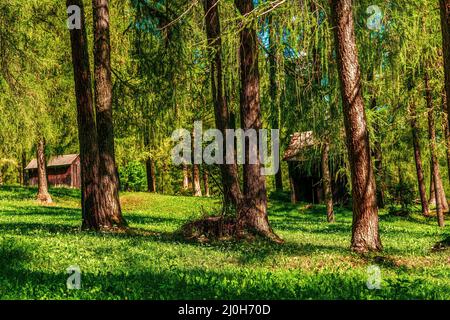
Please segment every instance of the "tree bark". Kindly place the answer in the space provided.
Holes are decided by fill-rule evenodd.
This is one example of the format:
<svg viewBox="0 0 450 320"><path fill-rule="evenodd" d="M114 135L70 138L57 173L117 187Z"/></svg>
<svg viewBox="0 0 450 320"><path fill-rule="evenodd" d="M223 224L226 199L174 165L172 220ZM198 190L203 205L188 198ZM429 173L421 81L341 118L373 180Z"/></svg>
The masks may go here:
<svg viewBox="0 0 450 320"><path fill-rule="evenodd" d="M99 182L101 205L101 209L110 220L109 224L121 227L125 226L126 222L122 215L121 207L119 197L119 180L117 168L115 161L114 133L112 116L112 92L111 69L110 55L111 53L109 23L109 7L108 0L92 0L94 29L94 80L97 132L98 138L99 160Z"/></svg>
<svg viewBox="0 0 450 320"><path fill-rule="evenodd" d="M261 173L261 165L259 159L259 146L246 144L245 151L245 163L243 168L245 208L238 213L238 233L244 230L255 232L270 238L276 241L282 241L274 233L269 223L267 212L267 204L266 183L265 178ZM240 33L240 43L239 54L240 68L241 90L240 101L241 125L244 130L254 129L257 133L261 128L261 113L259 89L259 80L258 59L257 36L255 29L251 24L244 21ZM254 9L253 0L236 0L235 2L238 9L242 16L246 17ZM257 155L255 164L249 164L249 156L250 150L255 150Z"/></svg>
<svg viewBox="0 0 450 320"><path fill-rule="evenodd" d="M438 195L440 199L441 209L444 213L448 212L449 210L448 203L446 199L445 191L440 173L440 168L439 171L438 179L437 183L439 192L436 194L435 184L433 172L433 164L431 163L430 167L431 171L430 178L430 194L428 202L429 207L434 206L436 206L436 195Z"/></svg>
<svg viewBox="0 0 450 320"><path fill-rule="evenodd" d="M445 91L447 99L446 100L446 106L447 114L450 114L450 99L447 98L450 97L450 0L439 0L440 7L441 23L441 28L443 43L443 57L444 63L445 85ZM450 128L450 117L449 116L447 120Z"/></svg>
<svg viewBox="0 0 450 320"><path fill-rule="evenodd" d="M156 192L156 181L155 168L155 164L153 160L149 157L146 161L146 165L147 185L147 191L152 193Z"/></svg>
<svg viewBox="0 0 450 320"><path fill-rule="evenodd" d="M415 103L411 102L409 106L410 122L412 134L414 153L418 183L419 193L421 202L422 210L422 214L425 216L429 215L429 209L428 202L426 196L426 191L421 154L419 135L419 130L416 119L417 115L416 112Z"/></svg>
<svg viewBox="0 0 450 320"><path fill-rule="evenodd" d="M26 186L27 184L27 175L26 170L27 162L26 153L24 152L22 152L21 159L21 173L20 171L21 177L21 181L23 186Z"/></svg>
<svg viewBox="0 0 450 320"><path fill-rule="evenodd" d="M209 173L207 168L205 167L203 167L203 180L205 196L208 197L210 197L209 178Z"/></svg>
<svg viewBox="0 0 450 320"><path fill-rule="evenodd" d="M182 168L183 174L183 190L185 191L189 190L189 177L188 168L187 164L183 164Z"/></svg>
<svg viewBox="0 0 450 320"><path fill-rule="evenodd" d="M193 164L192 167L192 171L193 189L193 195L196 197L201 197L202 195L202 193L200 181L200 172L199 165L197 164Z"/></svg>
<svg viewBox="0 0 450 320"><path fill-rule="evenodd" d="M434 179L433 172L433 167L431 163L430 170L431 171L430 178L430 191L429 198L428 202L429 206L436 206L436 196Z"/></svg>
<svg viewBox="0 0 450 320"><path fill-rule="evenodd" d="M82 207L82 229L90 229L99 230L105 227L110 227L110 220L104 215L104 211L100 209L99 186L99 155L97 139L97 134L95 121L91 83L91 78L85 21L84 8L82 0L67 0L67 6L77 5L81 10L81 29L76 29L70 30L71 46L77 108L77 117L80 152Z"/></svg>
<svg viewBox="0 0 450 320"><path fill-rule="evenodd" d="M225 138L226 129L232 129L231 120L225 93L222 65L222 44L218 0L203 0L205 15L206 30L209 52L211 56L211 84L214 107L216 127L221 131ZM226 164L226 155L224 154L223 164L220 166L224 196L224 207L228 207L229 202L238 208L242 195L239 183L237 164ZM225 140L222 146L222 150L225 150Z"/></svg>
<svg viewBox="0 0 450 320"><path fill-rule="evenodd" d="M45 140L41 136L37 144L37 152L36 150L37 158L38 184L38 191L37 198L40 202L47 203L52 203L52 199L49 193L48 189L47 170L47 166L45 154Z"/></svg>
<svg viewBox="0 0 450 320"><path fill-rule="evenodd" d="M155 164L152 158L149 156L146 160L146 165L147 187L147 191L150 192L156 192L156 175ZM148 151L150 148L150 130L148 130L148 126L145 126L144 135L144 145Z"/></svg>
<svg viewBox="0 0 450 320"><path fill-rule="evenodd" d="M446 205L442 202L443 190L441 185L441 181L439 169L439 165L436 153L436 133L434 116L433 101L432 93L429 81L429 76L427 70L425 70L424 78L425 84L425 94L427 106L428 124L428 128L430 148L431 165L432 169L432 174L434 185L435 192L436 210L437 217L439 226L444 228L445 222L444 224L443 206Z"/></svg>
<svg viewBox="0 0 450 320"><path fill-rule="evenodd" d="M377 140L375 143L374 153L375 161L375 167L376 173L379 178L379 183L377 186L377 200L378 206L379 208L383 208L385 207L384 174L383 161L383 157L381 143Z"/></svg>
<svg viewBox="0 0 450 320"><path fill-rule="evenodd" d="M17 167L17 174L18 172L17 181L20 184L18 185L24 186L24 181L22 173L22 166L20 161L19 160Z"/></svg>
<svg viewBox="0 0 450 320"><path fill-rule="evenodd" d="M269 20L268 25L269 23L269 71L270 93L271 103L272 129L279 129L281 121L281 106L278 91L279 91L279 87L277 79L278 59L277 54L277 50L275 28L273 21L273 13L270 13L268 18ZM275 185L276 191L283 191L282 173L281 166L275 175ZM277 160L281 163L280 159Z"/></svg>
<svg viewBox="0 0 450 320"><path fill-rule="evenodd" d="M351 248L354 252L364 253L370 251L378 251L382 249L378 224L378 211L376 197L376 189L371 157L367 124L362 93L361 74L358 59L354 29L354 24L351 0L330 0L334 24L334 30L339 74L344 111L344 120L346 132L346 138L351 172L353 207L353 222Z"/></svg>
<svg viewBox="0 0 450 320"><path fill-rule="evenodd" d="M331 223L336 221L335 220L333 205L333 196L332 191L331 176L329 166L329 143L324 143L322 151L322 176L324 195L326 206L327 217L327 221Z"/></svg>
<svg viewBox="0 0 450 320"><path fill-rule="evenodd" d="M167 163L163 163L162 168L161 180L160 187L161 193L164 194L165 192L165 179L168 169L168 167Z"/></svg>
<svg viewBox="0 0 450 320"><path fill-rule="evenodd" d="M295 182L295 178L293 175L294 168L293 170L294 165L289 160L288 165L288 169L290 186L291 194L291 202L292 204L296 204L298 201L297 195Z"/></svg>
<svg viewBox="0 0 450 320"><path fill-rule="evenodd" d="M382 148L379 136L377 139L380 128L379 127L379 122L376 118L373 124L374 134L374 145L373 154L374 158L375 172L377 191L377 203L379 208L384 208L385 204L385 187L384 178L383 157ZM371 101L371 107L370 105L371 110L376 110L377 102L376 98L372 98Z"/></svg>
<svg viewBox="0 0 450 320"><path fill-rule="evenodd" d="M447 163L448 177L450 181L450 129L448 119L448 113L446 107L447 103L447 99L445 91L445 87L442 93L442 103L443 113L442 122L446 148L446 157Z"/></svg>

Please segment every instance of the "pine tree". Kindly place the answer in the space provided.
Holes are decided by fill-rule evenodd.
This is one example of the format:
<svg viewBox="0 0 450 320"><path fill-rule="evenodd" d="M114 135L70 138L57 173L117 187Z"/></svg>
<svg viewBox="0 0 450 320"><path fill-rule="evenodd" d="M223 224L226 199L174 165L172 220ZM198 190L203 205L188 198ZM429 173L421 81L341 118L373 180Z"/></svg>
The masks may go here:
<svg viewBox="0 0 450 320"><path fill-rule="evenodd" d="M354 29L354 24L351 0L331 0L331 8L334 25L335 42L344 114L344 120L351 173L353 209L352 251L363 253L370 251L378 251L382 249L378 224L378 210L376 198L376 189L371 157L367 124L362 93L361 74L358 59Z"/></svg>

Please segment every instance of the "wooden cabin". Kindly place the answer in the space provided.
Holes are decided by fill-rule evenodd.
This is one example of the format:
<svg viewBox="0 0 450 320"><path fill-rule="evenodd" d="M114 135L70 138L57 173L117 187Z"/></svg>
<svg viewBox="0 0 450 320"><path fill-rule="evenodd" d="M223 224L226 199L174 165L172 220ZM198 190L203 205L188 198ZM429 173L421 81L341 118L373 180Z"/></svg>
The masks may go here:
<svg viewBox="0 0 450 320"><path fill-rule="evenodd" d="M284 154L283 160L288 162L289 175L291 190L291 201L294 203L301 202L305 202L313 204L321 204L324 200L324 195L322 181L322 174L320 146L314 138L313 131L306 131L308 132L294 133L291 137L290 143ZM332 190L334 203L339 204L344 204L348 203L350 197L346 187L347 181L345 174L336 175L339 168L343 165L342 161L337 160L330 156L330 171L332 179Z"/></svg>
<svg viewBox="0 0 450 320"><path fill-rule="evenodd" d="M62 186L74 188L81 188L81 179L80 158L78 154L71 154L69 155L64 155L51 158L47 164L47 172L48 182L50 186ZM25 169L27 173L26 176L27 176L26 180L28 185L38 185L37 159L33 159Z"/></svg>

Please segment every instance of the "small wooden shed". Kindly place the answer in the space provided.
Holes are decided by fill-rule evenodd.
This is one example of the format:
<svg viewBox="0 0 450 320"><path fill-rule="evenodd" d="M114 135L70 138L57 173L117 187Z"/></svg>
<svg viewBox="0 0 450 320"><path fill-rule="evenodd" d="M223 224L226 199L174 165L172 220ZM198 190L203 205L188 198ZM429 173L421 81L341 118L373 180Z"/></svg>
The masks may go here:
<svg viewBox="0 0 450 320"><path fill-rule="evenodd" d="M314 204L319 204L323 202L324 196L322 181L321 155L319 151L313 152L311 151L320 144L314 139L314 135L311 130L306 132L300 132L292 134L290 143L284 154L283 160L288 162L290 184L291 188L291 199L293 203L301 201ZM346 187L347 181L345 174L341 174L337 175L337 171L344 164L335 159L331 159L329 164L332 181L332 190L334 203L345 204L349 202L349 194Z"/></svg>
<svg viewBox="0 0 450 320"><path fill-rule="evenodd" d="M64 186L74 188L81 188L81 181L80 158L78 154L71 154L69 155L64 155L51 158L47 164L47 176L49 185L54 186ZM27 176L26 180L28 185L38 185L37 160L33 159L26 168Z"/></svg>

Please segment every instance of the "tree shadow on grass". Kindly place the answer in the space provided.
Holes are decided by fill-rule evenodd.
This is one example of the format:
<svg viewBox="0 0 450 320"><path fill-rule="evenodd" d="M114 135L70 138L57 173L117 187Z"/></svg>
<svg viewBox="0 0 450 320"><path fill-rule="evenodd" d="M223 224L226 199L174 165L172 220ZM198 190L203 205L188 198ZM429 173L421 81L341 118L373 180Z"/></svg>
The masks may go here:
<svg viewBox="0 0 450 320"><path fill-rule="evenodd" d="M31 235L35 236L40 233L54 235L59 235L63 234L68 235L82 235L91 237L108 238L122 240L128 240L133 239L138 243L152 241L152 242L171 243L183 243L196 245L196 243L185 240L182 235L176 232L158 232L147 229L135 228L131 228L121 231L115 230L110 232L106 231L105 232L85 231L81 230L81 224L53 223L20 222L8 223L0 223L0 233L7 234Z"/></svg>
<svg viewBox="0 0 450 320"><path fill-rule="evenodd" d="M25 263L31 260L32 254L31 256L31 251L26 248L23 244L19 243L16 239L12 238L3 238L0 242L0 268L4 270L10 270L19 268L23 268Z"/></svg>
<svg viewBox="0 0 450 320"><path fill-rule="evenodd" d="M361 286L358 279L351 275L347 277L340 274L317 274L307 279L297 278L299 285L285 289L293 277L290 270L286 283L273 281L267 271L250 275L238 268L231 272L213 272L199 268L185 269L162 270L151 272L138 269L127 270L125 274L113 274L109 271L102 274L92 274L87 270L83 270L83 286L88 290L90 286L96 286L95 295L84 292L65 291L65 283L67 276L64 269L58 274L32 271L26 270L28 263L33 260L32 248L11 238L7 238L0 243L0 285L4 292L18 290L18 295L22 291L26 298L41 298L45 297L66 298L122 298L127 297L135 299L236 299L363 299L368 293ZM238 256L238 262L242 265L261 265L262 261L281 254L288 256L309 256L333 253L343 257L352 255L347 247L292 243L280 245L260 240L250 243L242 242L221 242L207 244L209 248L221 251L230 251ZM152 242L176 244L181 243L199 247L204 244L187 241L177 233L160 233L142 229L131 229L123 233L98 233L82 232L87 236L119 239L136 241L138 246L141 242ZM36 230L44 230L49 233L70 234L80 234L79 229L72 226L47 224L0 224L0 231L18 230L24 234L36 234ZM372 255L359 257L368 264L375 264L398 272L408 271L394 260L385 256ZM417 290L408 291L405 283L411 284L407 278L402 282L392 282L392 286L399 286L389 298L427 298L419 295ZM95 251L99 259L110 252L108 247L102 248L95 247ZM412 285L419 288L423 283L419 280L415 280ZM233 290L229 289L232 283L235 286Z"/></svg>
<svg viewBox="0 0 450 320"><path fill-rule="evenodd" d="M0 231L3 233L9 232L10 233L18 233L21 235L35 235L38 233L42 232L50 234L73 234L81 232L79 226L64 224L41 223L14 222L16 223L0 223Z"/></svg>
<svg viewBox="0 0 450 320"><path fill-rule="evenodd" d="M426 225L429 226L433 226L433 224L437 224L436 220L437 218L432 216L428 217L421 217L422 219L418 218L418 216L416 215L396 216L391 214L382 214L378 217L380 222L385 222L389 223L393 222L404 221L410 222L416 224Z"/></svg>
<svg viewBox="0 0 450 320"><path fill-rule="evenodd" d="M302 243L290 242L282 245L270 244L261 245L253 244L250 246L237 245L236 250L239 254L239 263L243 265L259 263L278 256L283 255L291 257L306 257L315 256L323 254L336 254L344 256L350 256L351 254L349 248L341 246L318 245L309 243Z"/></svg>
<svg viewBox="0 0 450 320"><path fill-rule="evenodd" d="M31 200L36 199L37 191L37 187L10 186L0 186L0 195L1 199L18 201ZM67 188L61 187L54 187L49 189L50 194L54 197L58 198L67 199L77 200L81 199L80 190L76 189Z"/></svg>
<svg viewBox="0 0 450 320"><path fill-rule="evenodd" d="M0 223L1 232L19 233L23 235L35 235L39 233L58 234L75 234L80 233L94 237L98 236L119 239L133 239L137 244L149 241L176 244L181 243L199 247L204 246L205 244L186 240L177 229L175 232L158 232L143 228L131 228L127 231L119 233L115 232L107 233L81 232L80 228L81 222L81 210L73 208L32 206L26 206L17 208L0 210L0 214L7 215L47 216L57 218L57 221L43 222L14 222ZM239 263L243 265L261 262L279 255L296 256L307 256L333 253L338 255L347 256L351 254L347 244L341 245L328 245L306 244L295 242L290 242L280 245L257 239L253 242L237 241L223 241L211 242L207 245L215 250L222 251L227 250L237 254ZM326 223L321 213L308 213L310 214L288 215L284 216L282 220L275 219L272 223L275 229L280 230L295 231L304 233L328 235L332 234L345 235L351 236L351 227L348 223L340 222L333 224ZM131 213L125 215L130 225L172 225L178 228L184 222L183 219L146 216ZM403 250L389 249L389 254L402 254Z"/></svg>
<svg viewBox="0 0 450 320"><path fill-rule="evenodd" d="M289 202L275 201L269 202L269 215L274 216L285 216L286 214L294 216L298 214L304 214L322 216L326 216L326 209L324 205L313 205L306 203L302 203L293 204ZM351 208L340 206L335 206L334 208L335 214L351 217L352 213Z"/></svg>
<svg viewBox="0 0 450 320"><path fill-rule="evenodd" d="M138 245L143 242L153 242L190 245L200 248L206 245L215 250L221 251L225 250L230 251L237 255L240 264L252 264L264 261L281 254L291 256L306 256L314 254L329 253L348 254L348 248L337 246L329 246L289 242L282 245L278 245L261 239L249 242L245 241L212 241L206 244L191 240L186 240L178 228L173 232L157 232L147 228L133 228L133 225L172 225L176 228L181 226L184 221L174 218L167 218L127 214L126 217L131 227L123 232L105 232L101 233L81 231L81 213L79 209L34 206L36 207L23 207L25 211L17 212L11 209L2 211L3 214L14 215L41 216L52 217L59 220L46 222L29 222L25 221L0 223L1 232L25 235L50 234L50 235L65 234L71 235L76 234L81 234L94 237L108 237L120 240L132 240ZM277 224L275 223L277 229L290 229L303 232L316 232L302 227L302 223L309 217L300 217L298 222L291 218L287 218L287 221ZM336 224L331 226L326 226L327 230L317 231L325 233L336 232L345 232Z"/></svg>
<svg viewBox="0 0 450 320"><path fill-rule="evenodd" d="M24 205L22 206L11 206L0 208L0 214L3 216L41 216L64 217L77 217L79 220L81 217L81 210L76 208L71 208L55 206L37 206Z"/></svg>
<svg viewBox="0 0 450 320"><path fill-rule="evenodd" d="M157 217L149 215L141 215L130 213L124 213L124 216L126 219L130 224L130 225L137 224L145 225L146 224L174 224L179 225L183 223L188 220L188 216L184 219L180 218L176 218L168 217L170 218L162 217Z"/></svg>
<svg viewBox="0 0 450 320"><path fill-rule="evenodd" d="M383 283L383 290L368 290L364 278L352 272L338 274L327 272L308 274L294 269L288 275L275 272L251 270L209 270L198 268L182 268L178 267L169 269L159 268L127 270L91 270L81 267L81 290L67 290L66 285L67 278L66 269L59 272L50 272L30 270L21 265L15 265L0 279L0 283L5 290L1 298L52 299L122 299L139 300L143 299L176 300L186 300L215 299L230 300L234 299L255 300L275 299L279 300L334 299L412 299L449 298L448 286L433 287L420 278L405 282L389 279Z"/></svg>
<svg viewBox="0 0 450 320"><path fill-rule="evenodd" d="M176 299L355 299L450 299L450 285L434 286L420 277L411 278L405 277L383 279L383 290L372 291L368 290L365 283L366 279L351 271L344 273L321 272L307 273L297 270L281 273L267 270L239 269L239 268L215 270L196 267L192 268L159 266L152 266L151 268L117 269L106 266L102 269L89 270L80 263L81 273L81 290L68 290L66 286L68 275L65 269L54 272L30 269L33 259L33 248L10 238L6 238L0 242L0 298L11 299L159 299L167 300ZM317 250L337 250L333 247L328 248L308 245L288 245L283 248L294 254L310 254ZM251 245L256 255L269 255L283 247L274 245L260 247ZM397 267L392 261L367 257L367 263L375 263L393 269ZM148 233L124 235L146 239L153 237ZM98 251L100 260L102 257L102 251ZM252 252L246 252L247 255L252 256Z"/></svg>
<svg viewBox="0 0 450 320"><path fill-rule="evenodd" d="M0 199L9 200L21 201L22 200L28 200L35 199L37 194L37 188L31 187L27 187L11 186L5 185L7 186L0 186Z"/></svg>
<svg viewBox="0 0 450 320"><path fill-rule="evenodd" d="M68 220L70 221L77 220L81 222L81 209L75 208L56 206L24 205L5 206L0 208L0 216L15 216L38 217L36 216L52 217L63 220ZM148 215L139 214L124 212L124 216L130 225L136 224L137 225L159 225L179 225L188 220L188 216L186 219L181 218L163 217L159 217Z"/></svg>
<svg viewBox="0 0 450 320"><path fill-rule="evenodd" d="M309 217L305 217L293 218L287 217L282 220L271 220L271 224L273 228L277 230L288 231L294 231L311 233L332 234L351 234L351 225L345 222L327 223L326 218L322 219L310 219Z"/></svg>
<svg viewBox="0 0 450 320"><path fill-rule="evenodd" d="M229 240L230 241L212 241L206 244L191 240L186 240L179 230L172 232L156 232L148 229L136 228L130 228L124 231L106 232L97 233L99 232L82 231L78 225L63 223L53 223L16 222L12 223L0 223L0 231L4 233L26 235L31 235L35 236L39 234L49 235L74 235L78 234L93 237L98 237L115 239L120 240L132 240L137 245L146 242L152 242L174 244L182 244L200 248L207 246L218 251L230 251L237 255L240 264L251 264L263 261L281 254L291 256L306 256L323 253L334 253L348 255L349 251L347 247L306 244L291 242L281 245L272 243L262 239L256 239L254 242Z"/></svg>

